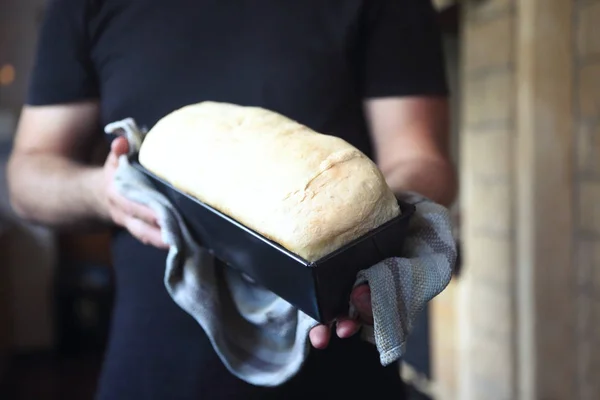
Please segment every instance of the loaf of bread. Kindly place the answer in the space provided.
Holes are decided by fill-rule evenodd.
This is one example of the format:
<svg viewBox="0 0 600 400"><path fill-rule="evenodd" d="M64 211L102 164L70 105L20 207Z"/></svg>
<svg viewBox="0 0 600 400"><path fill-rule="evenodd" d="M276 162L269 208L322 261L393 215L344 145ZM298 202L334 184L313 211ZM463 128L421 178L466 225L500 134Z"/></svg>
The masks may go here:
<svg viewBox="0 0 600 400"><path fill-rule="evenodd" d="M227 103L203 102L184 107L165 116L147 134L139 151L139 161L142 166L180 190L209 205L308 261L315 261L395 217L400 213L398 202L376 165L360 151L340 138L318 133L282 115L262 108L241 106Z"/></svg>

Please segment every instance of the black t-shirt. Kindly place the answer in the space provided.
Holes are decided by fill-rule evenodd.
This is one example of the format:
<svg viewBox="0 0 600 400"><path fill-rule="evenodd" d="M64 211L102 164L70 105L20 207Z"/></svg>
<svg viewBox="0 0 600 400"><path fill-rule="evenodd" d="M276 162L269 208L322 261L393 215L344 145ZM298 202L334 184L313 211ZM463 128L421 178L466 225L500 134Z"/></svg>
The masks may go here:
<svg viewBox="0 0 600 400"><path fill-rule="evenodd" d="M320 132L342 137L371 156L371 143L362 111L363 100L377 97L446 94L446 86L440 41L432 5L424 0L50 0L42 27L27 102L31 105L46 105L100 99L102 125L128 116L150 129L162 116L182 106L206 100L261 106L280 112ZM302 398L327 394L356 399L361 393L402 398L397 366L381 368L375 348L358 339L334 340L328 351L313 351L301 373L290 382L276 389L255 388L234 378L220 362L199 325L171 301L163 285L165 252L143 245L121 229L113 239L113 257L118 285L111 337L97 396L102 399L171 399L280 398Z"/></svg>

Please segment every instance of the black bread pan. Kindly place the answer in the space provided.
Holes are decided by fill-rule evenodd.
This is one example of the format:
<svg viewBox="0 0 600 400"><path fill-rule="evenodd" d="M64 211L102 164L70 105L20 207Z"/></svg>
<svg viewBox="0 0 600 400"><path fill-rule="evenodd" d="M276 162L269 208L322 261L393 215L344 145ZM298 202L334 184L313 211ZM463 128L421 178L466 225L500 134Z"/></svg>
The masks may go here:
<svg viewBox="0 0 600 400"><path fill-rule="evenodd" d="M179 190L147 170L138 162L137 155L132 155L130 161L132 166L148 176L158 191L167 197L178 210L195 240L210 251L219 260L233 268L245 273L259 284L273 292L321 323L330 323L339 316L347 315L350 295L358 272L390 257L402 256L402 250L410 219L416 209L413 205L400 201L401 215L317 261L309 262L206 204Z"/></svg>

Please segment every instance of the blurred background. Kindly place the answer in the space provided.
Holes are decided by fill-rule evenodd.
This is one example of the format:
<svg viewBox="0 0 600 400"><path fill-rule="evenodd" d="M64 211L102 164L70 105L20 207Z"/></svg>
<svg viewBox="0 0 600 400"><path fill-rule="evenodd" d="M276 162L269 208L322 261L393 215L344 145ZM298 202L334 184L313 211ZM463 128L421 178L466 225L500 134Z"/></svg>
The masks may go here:
<svg viewBox="0 0 600 400"><path fill-rule="evenodd" d="M452 149L461 177L460 197L452 209L456 225L456 238L462 249L460 268L449 287L431 303L415 330L402 374L415 387L415 396L439 400L535 400L600 400L600 143L600 33L594 29L600 22L600 0L435 0L444 34L448 74L452 91ZM107 234L63 235L23 223L14 217L8 204L4 171L20 109L23 103L40 20L44 10L44 0L0 0L0 399L92 399L111 314L112 278Z"/></svg>

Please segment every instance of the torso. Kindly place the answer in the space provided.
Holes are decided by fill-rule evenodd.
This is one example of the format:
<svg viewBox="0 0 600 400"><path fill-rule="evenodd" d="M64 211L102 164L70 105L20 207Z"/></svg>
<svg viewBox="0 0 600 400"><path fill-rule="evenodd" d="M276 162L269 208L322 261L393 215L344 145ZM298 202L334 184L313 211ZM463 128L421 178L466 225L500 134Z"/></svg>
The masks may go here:
<svg viewBox="0 0 600 400"><path fill-rule="evenodd" d="M305 0L301 2L285 2L277 0L220 0L204 1L182 0L154 0L132 1L104 0L99 15L90 21L90 39L93 44L92 60L98 71L102 97L102 119L104 123L127 117L134 117L139 124L149 127L168 112L185 105L206 100L221 101L265 107L284 114L320 132L341 136L369 154L370 146L362 117L360 96L357 89L360 72L352 61L360 52L359 35L362 0Z"/></svg>
<svg viewBox="0 0 600 400"><path fill-rule="evenodd" d="M103 124L131 116L140 125L150 128L164 115L187 104L208 100L266 107L284 114L318 131L342 137L370 155L371 151L357 88L360 72L353 61L360 53L359 33L363 0L311 0L295 1L273 0L100 0L96 10L90 9L88 28L92 61L99 80ZM357 398L360 392L371 395L401 388L396 366L381 369L375 348L358 340L335 341L329 351L312 353L307 365L298 377L282 387L270 390L255 388L236 379L223 368L198 324L171 301L163 285L165 253L142 245L125 232L121 231L114 236L113 254L118 286L112 336L100 385L99 399L148 399L251 398L270 394L278 398L301 398L328 393L341 397L347 388L349 398Z"/></svg>

